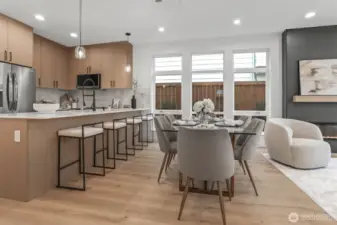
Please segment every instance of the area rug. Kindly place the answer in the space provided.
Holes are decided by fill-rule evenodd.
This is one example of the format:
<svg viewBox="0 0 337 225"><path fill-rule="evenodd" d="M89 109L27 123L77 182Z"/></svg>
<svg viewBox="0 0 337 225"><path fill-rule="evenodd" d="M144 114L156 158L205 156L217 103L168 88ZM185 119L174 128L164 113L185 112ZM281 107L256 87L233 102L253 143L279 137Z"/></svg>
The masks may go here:
<svg viewBox="0 0 337 225"><path fill-rule="evenodd" d="M318 205L328 214L337 221L337 158L332 158L327 168L318 169L312 170L300 170L289 167L276 162L270 158L268 153L260 153L270 162L287 177L292 181L305 193Z"/></svg>

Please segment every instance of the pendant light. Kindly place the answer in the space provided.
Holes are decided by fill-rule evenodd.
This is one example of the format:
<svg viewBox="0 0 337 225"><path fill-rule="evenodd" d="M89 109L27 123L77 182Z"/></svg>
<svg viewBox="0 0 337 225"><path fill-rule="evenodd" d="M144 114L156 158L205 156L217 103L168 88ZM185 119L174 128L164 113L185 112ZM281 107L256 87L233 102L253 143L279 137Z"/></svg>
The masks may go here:
<svg viewBox="0 0 337 225"><path fill-rule="evenodd" d="M125 72L130 73L131 71L131 67L129 57L128 51L127 53L127 63L125 67ZM129 38L131 35L132 34L128 32L126 33L125 33L127 40L128 44L129 42Z"/></svg>
<svg viewBox="0 0 337 225"><path fill-rule="evenodd" d="M80 44L75 49L75 58L80 59L85 59L86 57L86 53L85 49L82 45L82 0L79 0L79 34Z"/></svg>

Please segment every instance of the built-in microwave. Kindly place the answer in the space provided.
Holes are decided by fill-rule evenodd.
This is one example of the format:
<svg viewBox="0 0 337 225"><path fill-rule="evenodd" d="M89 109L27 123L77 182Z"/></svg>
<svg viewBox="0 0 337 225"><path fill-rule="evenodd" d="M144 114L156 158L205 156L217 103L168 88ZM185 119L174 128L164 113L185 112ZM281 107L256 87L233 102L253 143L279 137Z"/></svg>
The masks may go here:
<svg viewBox="0 0 337 225"><path fill-rule="evenodd" d="M77 75L77 89L100 89L101 87L101 74L81 74Z"/></svg>

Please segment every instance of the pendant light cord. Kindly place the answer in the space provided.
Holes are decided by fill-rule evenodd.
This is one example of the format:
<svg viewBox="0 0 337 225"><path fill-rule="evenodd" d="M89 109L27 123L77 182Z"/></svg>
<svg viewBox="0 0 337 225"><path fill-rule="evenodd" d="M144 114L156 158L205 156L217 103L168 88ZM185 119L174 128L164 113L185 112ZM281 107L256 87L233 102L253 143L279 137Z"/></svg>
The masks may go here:
<svg viewBox="0 0 337 225"><path fill-rule="evenodd" d="M80 5L79 10L79 14L80 18L79 23L79 27L80 31L79 29L80 41L80 48L82 45L82 0L78 0L80 1L79 4Z"/></svg>
<svg viewBox="0 0 337 225"><path fill-rule="evenodd" d="M129 39L131 35L132 34L128 32L126 33L125 34L127 38L127 42L130 43L129 40ZM127 66L130 67L130 64L129 55L127 52Z"/></svg>

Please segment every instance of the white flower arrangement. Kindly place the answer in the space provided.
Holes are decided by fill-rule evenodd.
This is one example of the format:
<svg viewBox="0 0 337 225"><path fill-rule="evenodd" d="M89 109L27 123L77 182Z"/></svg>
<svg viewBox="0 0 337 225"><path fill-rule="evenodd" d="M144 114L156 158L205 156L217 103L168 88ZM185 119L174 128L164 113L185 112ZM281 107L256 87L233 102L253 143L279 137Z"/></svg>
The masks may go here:
<svg viewBox="0 0 337 225"><path fill-rule="evenodd" d="M204 99L203 101L199 101L195 102L194 106L193 107L193 111L198 114L203 113L203 114L207 114L213 112L215 108L213 101L210 99Z"/></svg>

